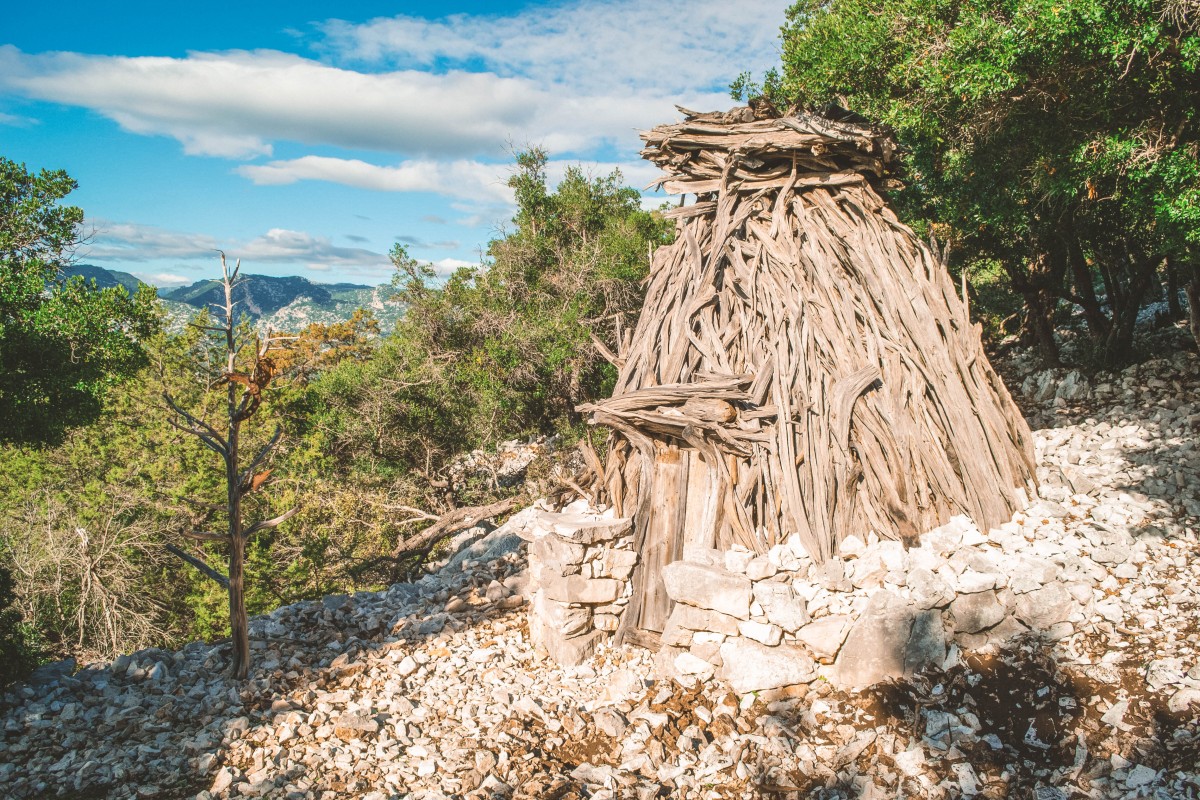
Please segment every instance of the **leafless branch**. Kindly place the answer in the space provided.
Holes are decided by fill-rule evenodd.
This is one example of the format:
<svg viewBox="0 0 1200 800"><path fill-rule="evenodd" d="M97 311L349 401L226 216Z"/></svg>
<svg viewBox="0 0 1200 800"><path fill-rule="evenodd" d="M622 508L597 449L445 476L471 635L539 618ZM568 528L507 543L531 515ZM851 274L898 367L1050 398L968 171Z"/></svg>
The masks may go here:
<svg viewBox="0 0 1200 800"><path fill-rule="evenodd" d="M196 541L217 542L228 542L229 538L228 534L224 534L205 531L184 531L183 535Z"/></svg>
<svg viewBox="0 0 1200 800"><path fill-rule="evenodd" d="M211 442L205 441L210 447L223 455L228 454L228 444L215 428L189 413L180 407L167 392L163 392L162 396L170 409L187 421L190 428L179 424L172 420L168 420L174 427L194 435L203 440L207 437ZM196 431L204 431L203 435Z"/></svg>
<svg viewBox="0 0 1200 800"><path fill-rule="evenodd" d="M256 469L277 445L281 438L282 434L282 427L277 425L272 437L267 444L262 447L249 464L239 475L239 485L245 485L249 477L254 474Z"/></svg>
<svg viewBox="0 0 1200 800"><path fill-rule="evenodd" d="M299 508L293 508L288 511L276 517L258 522L249 527L243 535L246 538L262 530L275 527L298 513Z"/></svg>
<svg viewBox="0 0 1200 800"><path fill-rule="evenodd" d="M187 553L173 544L165 544L165 547L168 551L188 563L213 580L227 590L229 589L229 582L228 578L217 571L200 559Z"/></svg>

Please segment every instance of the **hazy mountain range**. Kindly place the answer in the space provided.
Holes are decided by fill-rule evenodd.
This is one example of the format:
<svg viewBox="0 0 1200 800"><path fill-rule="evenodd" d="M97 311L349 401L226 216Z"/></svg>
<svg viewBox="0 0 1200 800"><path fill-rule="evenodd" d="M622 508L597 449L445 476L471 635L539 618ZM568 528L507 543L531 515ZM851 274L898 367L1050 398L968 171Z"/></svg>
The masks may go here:
<svg viewBox="0 0 1200 800"><path fill-rule="evenodd" d="M246 274L234 292L238 311L249 315L255 323L267 325L276 330L297 330L315 322L327 324L347 319L357 308L367 308L373 312L384 331L390 330L402 312L401 304L389 299L392 289L387 285L373 287L348 283L322 284L297 276L281 277ZM182 323L201 309L225 301L219 280L201 280L189 286L155 289L166 306L173 322ZM121 286L133 294L144 283L132 274L86 264L76 264L67 270L67 275L78 275L95 282L98 288Z"/></svg>

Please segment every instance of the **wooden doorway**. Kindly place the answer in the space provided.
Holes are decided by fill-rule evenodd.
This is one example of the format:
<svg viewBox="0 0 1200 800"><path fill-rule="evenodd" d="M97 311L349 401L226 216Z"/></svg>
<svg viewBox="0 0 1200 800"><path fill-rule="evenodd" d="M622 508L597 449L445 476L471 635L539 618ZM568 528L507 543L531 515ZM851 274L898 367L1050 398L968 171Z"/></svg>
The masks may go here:
<svg viewBox="0 0 1200 800"><path fill-rule="evenodd" d="M718 502L714 472L696 449L655 441L656 450L649 489L651 500L639 567L634 582L634 600L630 611L634 613L633 628L637 631L661 633L665 628L672 604L662 580L662 570L668 563L690 556L696 550L713 548L715 542Z"/></svg>

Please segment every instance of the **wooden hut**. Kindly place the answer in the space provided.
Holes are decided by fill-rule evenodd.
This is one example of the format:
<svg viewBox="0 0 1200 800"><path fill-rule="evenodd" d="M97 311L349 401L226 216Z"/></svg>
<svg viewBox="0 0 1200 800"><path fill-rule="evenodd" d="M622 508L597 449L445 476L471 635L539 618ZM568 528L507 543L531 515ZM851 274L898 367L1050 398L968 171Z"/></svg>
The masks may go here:
<svg viewBox="0 0 1200 800"><path fill-rule="evenodd" d="M634 522L639 562L622 631L661 631L670 608L660 577L662 567L691 551L740 545L760 553L782 542L801 547L819 564L832 556L845 536L875 534L909 541L961 512L985 529L1009 520L1033 485L1035 464L1029 429L981 348L980 333L939 257L898 219L877 193L892 154L891 141L870 129L805 113L780 116L744 108L710 115L684 111L686 121L645 131L643 156L665 170L661 184L668 192L695 196L695 202L668 212L677 222L676 242L655 252L642 314L617 355L619 378L611 398L585 407L593 422L613 429L603 481L607 499Z"/></svg>

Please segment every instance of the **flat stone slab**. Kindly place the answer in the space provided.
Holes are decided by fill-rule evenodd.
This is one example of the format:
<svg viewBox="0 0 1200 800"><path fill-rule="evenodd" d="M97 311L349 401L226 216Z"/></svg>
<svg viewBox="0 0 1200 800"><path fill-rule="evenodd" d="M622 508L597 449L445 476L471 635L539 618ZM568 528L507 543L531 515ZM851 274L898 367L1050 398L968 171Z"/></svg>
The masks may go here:
<svg viewBox="0 0 1200 800"><path fill-rule="evenodd" d="M673 600L697 607L716 611L741 619L748 619L752 595L751 582L743 575L732 573L722 568L685 561L676 561L666 566L661 574L668 593Z"/></svg>
<svg viewBox="0 0 1200 800"><path fill-rule="evenodd" d="M544 584L543 589L548 599L564 603L575 603L593 605L610 603L618 598L622 584L614 579L604 578L588 579L578 575L553 577Z"/></svg>
<svg viewBox="0 0 1200 800"><path fill-rule="evenodd" d="M726 641L720 648L722 663L718 676L730 683L735 692L740 694L784 687L809 682L817 676L816 664L804 649L790 645L771 647L743 638L735 638Z"/></svg>
<svg viewBox="0 0 1200 800"><path fill-rule="evenodd" d="M581 513L557 513L544 511L539 514L532 524L531 542L539 535L553 534L571 542L587 545L610 541L628 533L632 527L632 520L628 518L607 517L602 515Z"/></svg>
<svg viewBox="0 0 1200 800"><path fill-rule="evenodd" d="M864 688L885 680L909 676L926 665L942 663L946 654L945 635L940 612L933 610L922 611L911 606L906 608L886 608L870 607L854 625L839 653L834 666L836 683L847 688Z"/></svg>
<svg viewBox="0 0 1200 800"><path fill-rule="evenodd" d="M739 619L719 612L698 608L681 603L676 603L672 610L667 623L690 631L706 631L731 636L738 635Z"/></svg>

